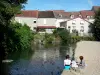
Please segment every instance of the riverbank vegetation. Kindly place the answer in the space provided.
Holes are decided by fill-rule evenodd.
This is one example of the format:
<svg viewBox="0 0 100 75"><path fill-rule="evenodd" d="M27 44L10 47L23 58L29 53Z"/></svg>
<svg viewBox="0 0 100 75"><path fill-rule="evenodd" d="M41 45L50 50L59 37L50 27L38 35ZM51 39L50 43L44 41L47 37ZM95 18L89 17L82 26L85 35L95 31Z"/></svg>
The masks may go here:
<svg viewBox="0 0 100 75"><path fill-rule="evenodd" d="M94 41L95 40L94 37L88 36L71 36L71 43L76 43L80 41Z"/></svg>
<svg viewBox="0 0 100 75"><path fill-rule="evenodd" d="M44 45L51 44L56 44L54 43L59 44L68 45L79 42L80 41L94 41L95 40L94 37L90 36L78 36L80 35L76 32L77 33L68 33L70 32L66 29L60 28L58 28L54 30L53 33L54 34L44 33L40 34L42 33L36 33L34 36L34 42L36 43L40 43Z"/></svg>
<svg viewBox="0 0 100 75"><path fill-rule="evenodd" d="M26 0L0 0L0 60L4 59L4 58L8 53L11 49L11 52L13 50L17 50L21 48L21 45L18 43L21 41L19 41L21 37L20 36L22 35L18 36L20 35L15 35L17 34L15 30L14 30L12 26L11 28L11 22L14 18L15 15L18 14L23 7L23 3L24 4L28 1Z"/></svg>
<svg viewBox="0 0 100 75"><path fill-rule="evenodd" d="M71 36L67 29L57 28L59 29L55 29L53 33L55 36L55 38L58 37L60 38L61 44L70 44L71 42L71 38L70 40Z"/></svg>

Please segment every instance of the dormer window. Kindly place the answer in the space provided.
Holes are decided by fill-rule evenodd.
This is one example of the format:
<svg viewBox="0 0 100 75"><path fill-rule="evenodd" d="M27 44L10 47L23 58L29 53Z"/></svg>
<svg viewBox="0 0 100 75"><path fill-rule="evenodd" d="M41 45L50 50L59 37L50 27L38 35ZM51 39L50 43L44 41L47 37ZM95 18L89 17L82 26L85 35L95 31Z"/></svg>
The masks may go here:
<svg viewBox="0 0 100 75"><path fill-rule="evenodd" d="M87 19L90 19L90 16L87 16Z"/></svg>
<svg viewBox="0 0 100 75"><path fill-rule="evenodd" d="M83 18L81 17L83 16L79 15L80 18Z"/></svg>
<svg viewBox="0 0 100 75"><path fill-rule="evenodd" d="M59 17L62 17L61 13L60 15L59 13Z"/></svg>
<svg viewBox="0 0 100 75"><path fill-rule="evenodd" d="M91 16L91 19L93 19L93 16Z"/></svg>
<svg viewBox="0 0 100 75"><path fill-rule="evenodd" d="M71 19L75 18L74 17L74 15L71 15Z"/></svg>

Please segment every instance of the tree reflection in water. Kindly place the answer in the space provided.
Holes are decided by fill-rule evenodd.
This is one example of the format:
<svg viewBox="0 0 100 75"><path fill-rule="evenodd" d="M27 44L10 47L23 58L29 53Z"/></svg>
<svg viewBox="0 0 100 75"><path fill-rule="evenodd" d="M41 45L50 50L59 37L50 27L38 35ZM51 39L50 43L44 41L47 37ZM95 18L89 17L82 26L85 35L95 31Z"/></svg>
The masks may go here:
<svg viewBox="0 0 100 75"><path fill-rule="evenodd" d="M14 75L34 75L32 74L37 75L60 75L64 67L63 65L63 61L65 58L66 54L68 54L72 57L73 57L75 53L74 51L75 51L74 47L75 45L67 46L69 45L60 45L56 46L50 45L46 45L46 47L40 44L41 45L39 45L35 48L35 47L31 49L35 49L31 51L32 52L28 52L28 50L27 50L20 52L19 52L15 54L10 55L9 59L10 58L14 60L15 61L10 64L6 65L5 64L7 71L9 71L9 73L7 74ZM73 46L73 48L71 47Z"/></svg>

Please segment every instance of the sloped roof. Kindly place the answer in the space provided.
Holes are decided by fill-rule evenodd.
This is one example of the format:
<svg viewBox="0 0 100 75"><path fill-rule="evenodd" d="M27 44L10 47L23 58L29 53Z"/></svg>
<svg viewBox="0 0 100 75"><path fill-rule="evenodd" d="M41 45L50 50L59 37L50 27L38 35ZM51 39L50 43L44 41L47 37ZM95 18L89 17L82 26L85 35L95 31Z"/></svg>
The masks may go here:
<svg viewBox="0 0 100 75"><path fill-rule="evenodd" d="M80 12L70 12L71 15L74 15L74 18L80 17L78 16L81 15Z"/></svg>
<svg viewBox="0 0 100 75"><path fill-rule="evenodd" d="M38 16L38 18L55 18L53 11L39 11Z"/></svg>
<svg viewBox="0 0 100 75"><path fill-rule="evenodd" d="M33 17L37 18L38 16L38 10L24 10L22 11L21 12L21 13L16 15L16 17Z"/></svg>
<svg viewBox="0 0 100 75"><path fill-rule="evenodd" d="M67 17L64 13L66 12L54 12L54 14L55 18L62 19L63 18L67 18Z"/></svg>
<svg viewBox="0 0 100 75"><path fill-rule="evenodd" d="M62 18L66 18L70 18L72 14L73 16L74 14L74 18L75 18L79 17L80 13L81 12L54 12L54 13L56 17L57 18L61 18L61 17L58 16L61 15L62 15Z"/></svg>
<svg viewBox="0 0 100 75"><path fill-rule="evenodd" d="M80 11L80 13L82 16L82 18L87 18L87 16L94 16L95 15L94 11L88 10L83 10L85 11Z"/></svg>

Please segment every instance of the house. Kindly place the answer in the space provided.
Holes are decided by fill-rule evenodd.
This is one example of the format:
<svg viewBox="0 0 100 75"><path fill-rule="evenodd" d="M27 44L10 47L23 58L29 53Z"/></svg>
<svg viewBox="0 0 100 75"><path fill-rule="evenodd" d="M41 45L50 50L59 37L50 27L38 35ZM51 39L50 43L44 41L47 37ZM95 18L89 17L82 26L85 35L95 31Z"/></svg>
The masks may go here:
<svg viewBox="0 0 100 75"><path fill-rule="evenodd" d="M38 10L24 10L22 11L21 12L21 13L16 15L15 20L16 21L23 24L27 24L31 29L31 30L35 30L35 29L37 26L38 12Z"/></svg>
<svg viewBox="0 0 100 75"><path fill-rule="evenodd" d="M56 19L56 27L59 28L66 28L66 27L67 23L66 25L67 21L67 17L65 15L66 12L64 11L59 11L61 10L57 11L53 11L54 15Z"/></svg>
<svg viewBox="0 0 100 75"><path fill-rule="evenodd" d="M44 32L48 33L52 33L53 31L56 27L55 22L56 24L56 19L54 15L53 11L39 11L38 14L37 27L37 32L44 33Z"/></svg>
<svg viewBox="0 0 100 75"><path fill-rule="evenodd" d="M100 6L93 6L91 10L83 10L75 12L67 12L63 10L49 10L45 11L33 10L23 10L21 14L17 14L15 18L15 20L19 22L20 23L24 24L25 23L34 31L41 33L52 33L55 28L65 28L69 30L71 34L72 33L76 30L80 35L81 36L88 35L89 27L90 23L93 23L94 21L95 11L97 11L100 7Z"/></svg>
<svg viewBox="0 0 100 75"><path fill-rule="evenodd" d="M71 32L69 33L73 33L75 30L78 31L78 32L80 36L87 35L88 35L88 32L90 23L93 23L94 19L93 20L94 12L92 11L82 11L78 12L74 12L70 13L72 15L69 16L69 20L67 22L67 29Z"/></svg>

